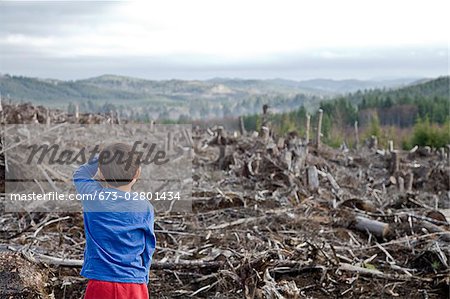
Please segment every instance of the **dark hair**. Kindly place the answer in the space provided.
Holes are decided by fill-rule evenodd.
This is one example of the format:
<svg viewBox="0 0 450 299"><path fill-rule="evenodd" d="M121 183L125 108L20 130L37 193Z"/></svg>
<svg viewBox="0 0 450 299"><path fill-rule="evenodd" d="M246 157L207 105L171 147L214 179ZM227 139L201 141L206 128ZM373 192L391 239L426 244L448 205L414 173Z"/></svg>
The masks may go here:
<svg viewBox="0 0 450 299"><path fill-rule="evenodd" d="M106 182L113 187L117 187L129 184L135 176L140 166L140 159L136 152L133 151L131 146L123 143L116 143L108 146L101 151L99 155L99 168Z"/></svg>

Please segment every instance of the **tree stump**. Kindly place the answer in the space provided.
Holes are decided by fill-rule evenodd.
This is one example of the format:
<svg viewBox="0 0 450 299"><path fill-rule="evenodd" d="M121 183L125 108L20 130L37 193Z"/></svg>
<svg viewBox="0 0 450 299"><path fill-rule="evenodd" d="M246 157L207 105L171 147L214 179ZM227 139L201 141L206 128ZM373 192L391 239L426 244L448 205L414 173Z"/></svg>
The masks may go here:
<svg viewBox="0 0 450 299"><path fill-rule="evenodd" d="M393 152L394 150L394 145L393 140L389 140L388 143L388 150L389 152Z"/></svg>
<svg viewBox="0 0 450 299"><path fill-rule="evenodd" d="M319 187L319 181L317 168L314 166L310 166L307 171L308 179L308 186L311 191L317 191Z"/></svg>
<svg viewBox="0 0 450 299"><path fill-rule="evenodd" d="M406 185L407 192L412 192L413 187L414 175L411 171L409 174L408 172L407 181L407 187Z"/></svg>
<svg viewBox="0 0 450 299"><path fill-rule="evenodd" d="M369 140L369 141L368 145L369 149L374 149L376 151L378 147L378 140L376 136L372 135Z"/></svg>
<svg viewBox="0 0 450 299"><path fill-rule="evenodd" d="M402 195L405 191L405 185L403 177L399 176L401 177L398 177L398 185L399 191Z"/></svg>
<svg viewBox="0 0 450 299"><path fill-rule="evenodd" d="M391 174L394 174L398 172L399 171L399 167L400 163L399 155L398 151L395 151L395 150L391 152L390 170Z"/></svg>

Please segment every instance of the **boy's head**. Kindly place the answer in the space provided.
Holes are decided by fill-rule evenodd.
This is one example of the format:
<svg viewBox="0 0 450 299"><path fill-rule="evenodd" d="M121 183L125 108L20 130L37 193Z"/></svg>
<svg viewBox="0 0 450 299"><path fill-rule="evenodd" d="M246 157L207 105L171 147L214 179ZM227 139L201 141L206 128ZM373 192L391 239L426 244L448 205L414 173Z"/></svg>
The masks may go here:
<svg viewBox="0 0 450 299"><path fill-rule="evenodd" d="M99 176L112 187L118 187L133 184L140 174L140 160L138 154L132 150L132 147L123 143L116 143L108 146L101 151L99 155Z"/></svg>

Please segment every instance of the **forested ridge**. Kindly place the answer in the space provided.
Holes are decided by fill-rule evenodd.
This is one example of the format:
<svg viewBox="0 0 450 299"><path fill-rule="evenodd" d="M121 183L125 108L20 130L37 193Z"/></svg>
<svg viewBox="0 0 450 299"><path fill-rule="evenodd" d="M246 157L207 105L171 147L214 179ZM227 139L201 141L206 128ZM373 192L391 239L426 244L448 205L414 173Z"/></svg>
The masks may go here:
<svg viewBox="0 0 450 299"><path fill-rule="evenodd" d="M333 100L320 102L320 107L323 111L323 121L322 128L325 141L331 145L338 146L344 142L349 143L354 142L353 129L355 122L363 129L362 133L365 137L372 135L379 136L382 142L394 137L400 131L411 136L399 136L403 147L409 147L414 143L441 146L450 142L450 122L449 77L445 76L397 89L380 89L365 91L360 91L336 98ZM287 113L272 114L271 119L278 133L293 131L304 134L307 110L304 106ZM256 128L260 122L260 116L256 114L245 118L246 125L251 128ZM420 131L437 136L417 138L414 134ZM313 125L317 119L317 111L312 113L311 120ZM410 132L413 127L415 132Z"/></svg>
<svg viewBox="0 0 450 299"><path fill-rule="evenodd" d="M317 108L319 101L331 98L336 95L360 89L367 89L385 86L396 87L409 83L414 79L405 79L378 81L344 80L321 79L302 81L297 81L281 79L271 79L265 80L216 78L209 80L153 80L113 75L104 75L92 78L79 80L63 80L32 78L22 76L0 75L0 91L4 99L10 99L15 102L29 102L38 105L72 111L75 105L79 106L79 111L94 113L107 113L111 111L119 113L122 117L140 121L168 119L192 120L209 118L234 117L258 112L262 104L269 104L273 110L278 112L289 111L303 105L310 109Z"/></svg>

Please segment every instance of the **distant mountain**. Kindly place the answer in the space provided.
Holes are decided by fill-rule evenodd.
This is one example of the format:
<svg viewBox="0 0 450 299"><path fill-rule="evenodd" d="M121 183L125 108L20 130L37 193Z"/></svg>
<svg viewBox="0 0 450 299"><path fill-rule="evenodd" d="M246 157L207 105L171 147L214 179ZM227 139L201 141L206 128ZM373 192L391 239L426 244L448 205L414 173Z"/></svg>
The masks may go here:
<svg viewBox="0 0 450 299"><path fill-rule="evenodd" d="M277 93L281 95L291 94L324 95L330 96L368 89L398 87L403 86L414 81L414 79L403 79L379 81L345 80L317 79L302 81L297 81L282 79L254 80L248 79L239 79L217 78L205 81L191 80L165 80L159 81L113 75L105 75L87 79L72 81L66 81L51 79L43 79L18 76L0 75L0 89L4 94L9 94L11 98L19 100L37 102L86 100L148 99L154 96L164 96L170 98L178 98L185 96L194 96L212 98L222 95L228 95L241 96L247 94L258 94Z"/></svg>
<svg viewBox="0 0 450 299"><path fill-rule="evenodd" d="M232 116L259 112L263 103L269 104L274 111L284 111L296 108L302 105L309 107L315 107L319 101L341 94L352 92L356 90L400 86L413 81L411 80L372 81L319 79L303 81L297 81L281 79L258 80L225 78L216 78L204 81L194 80L163 80L159 81L114 75L104 75L97 77L72 81L32 78L20 76L0 75L0 91L2 96L18 101L27 101L37 104L60 108L66 108L70 105L79 105L81 111L106 112L113 110L119 111L127 117L140 118L196 118Z"/></svg>
<svg viewBox="0 0 450 299"><path fill-rule="evenodd" d="M208 81L239 87L243 87L243 86L256 88L278 90L288 90L318 95L334 95L350 93L360 90L364 90L384 88L396 88L408 85L417 80L417 78L409 78L386 80L368 80L368 81L352 79L343 80L323 79L314 79L301 81L297 81L284 79L252 80L232 79L220 78L216 78Z"/></svg>
<svg viewBox="0 0 450 299"><path fill-rule="evenodd" d="M162 118L166 119L191 118L226 117L259 112L263 104L267 103L276 111L283 111L298 107L302 105L309 106L323 98L312 94L302 93L299 89L269 83L259 80L238 80L221 82L190 80L168 80L158 81L112 75L105 75L87 79L72 81L32 78L17 76L1 75L0 80L0 91L3 97L18 101L31 102L35 104L64 109L74 109L74 105L79 105L80 111L101 112L117 111L127 117L137 119L149 119Z"/></svg>

